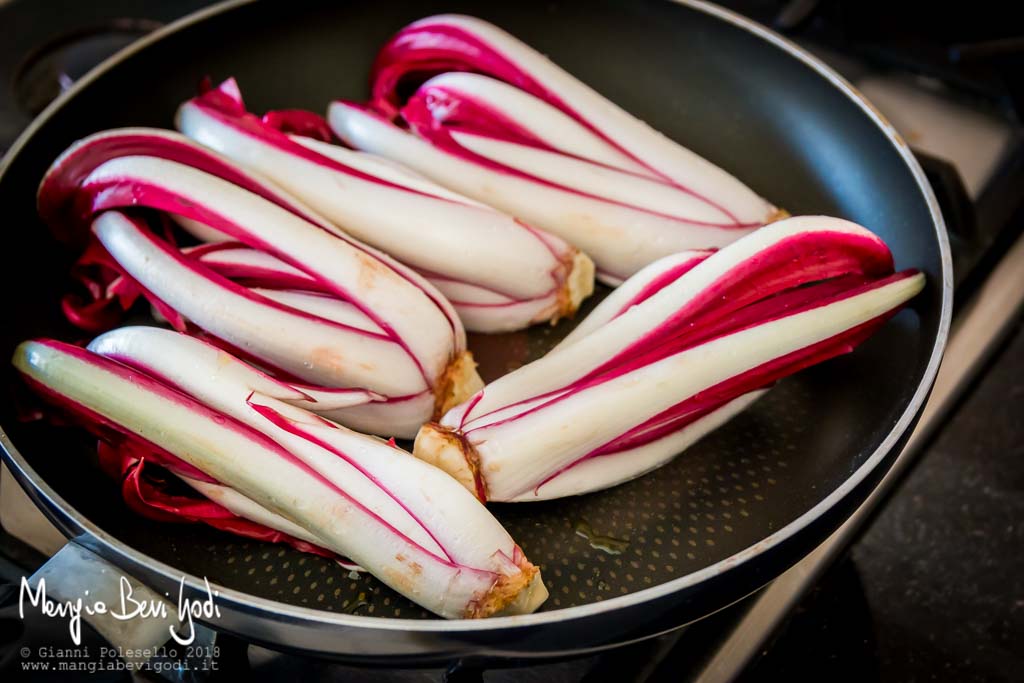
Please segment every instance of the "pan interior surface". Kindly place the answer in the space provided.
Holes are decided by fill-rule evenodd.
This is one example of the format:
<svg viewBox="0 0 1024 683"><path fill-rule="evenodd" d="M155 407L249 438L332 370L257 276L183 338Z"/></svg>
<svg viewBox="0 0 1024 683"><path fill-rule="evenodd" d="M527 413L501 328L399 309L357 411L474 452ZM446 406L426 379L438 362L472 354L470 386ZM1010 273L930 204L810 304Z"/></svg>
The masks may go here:
<svg viewBox="0 0 1024 683"><path fill-rule="evenodd" d="M177 104L191 96L202 77L237 77L250 110L302 107L321 112L333 98L365 98L368 69L377 48L400 26L430 13L457 11L481 16L512 32L654 127L725 168L793 214L829 214L851 219L873 229L892 247L898 268L916 267L928 274L929 286L915 302L854 353L786 379L750 409L658 471L611 490L569 499L491 508L532 560L540 565L551 594L546 611L593 603L649 588L703 569L759 542L779 530L838 488L882 443L912 397L926 369L940 319L942 264L929 207L894 145L860 107L809 67L750 33L694 9L661 2L516 2L503 7L460 2L318 3L295 1L245 5L173 34L115 66L55 112L13 160L0 186L7 219L5 252L21 264L0 274L10 302L0 338L6 358L20 340L41 335L76 341L85 336L62 320L59 303L74 255L56 244L35 215L35 189L48 164L73 140L104 128L144 125L170 127ZM133 548L174 567L232 589L281 602L338 612L413 619L431 616L367 575L350 574L333 562L276 545L246 541L202 526L161 524L135 517L121 503L118 487L95 468L94 441L78 430L18 420L27 397L7 370L0 422L32 468L81 515ZM572 328L569 321L513 334L471 337L470 344L488 381L542 354Z"/></svg>

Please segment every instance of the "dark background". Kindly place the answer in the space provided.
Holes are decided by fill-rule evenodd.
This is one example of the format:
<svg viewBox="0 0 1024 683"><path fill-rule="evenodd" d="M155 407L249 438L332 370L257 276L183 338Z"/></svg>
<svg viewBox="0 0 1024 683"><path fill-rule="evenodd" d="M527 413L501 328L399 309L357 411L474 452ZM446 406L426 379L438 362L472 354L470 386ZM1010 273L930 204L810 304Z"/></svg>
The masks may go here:
<svg viewBox="0 0 1024 683"><path fill-rule="evenodd" d="M1024 422L1024 335L1019 324L1017 330L891 500L846 559L835 566L802 602L786 627L742 679L746 683L765 680L898 681L1020 681L1024 675Z"/></svg>

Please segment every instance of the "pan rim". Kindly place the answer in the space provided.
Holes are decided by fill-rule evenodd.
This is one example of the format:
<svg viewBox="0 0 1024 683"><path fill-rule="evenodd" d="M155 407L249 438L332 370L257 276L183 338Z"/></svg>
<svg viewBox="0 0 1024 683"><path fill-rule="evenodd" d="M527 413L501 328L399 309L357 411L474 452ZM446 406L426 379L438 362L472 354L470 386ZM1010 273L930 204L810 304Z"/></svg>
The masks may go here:
<svg viewBox="0 0 1024 683"><path fill-rule="evenodd" d="M744 16L704 0L668 0L673 3L710 15L749 33L783 51L815 71L863 111L895 149L911 173L928 206L939 247L942 275L939 325L928 363L916 390L900 416L881 443L843 483L795 519L758 542L730 556L694 572L636 592L593 603L536 613L479 620L410 619L349 615L293 605L218 585L218 600L228 602L241 612L265 612L292 620L342 627L423 633L496 631L576 620L646 603L684 590L739 567L752 558L788 540L819 519L862 483L880 464L908 430L925 403L935 379L947 340L952 314L952 258L945 223L931 187L909 147L892 125L855 87L824 62L786 38ZM97 527L57 494L26 461L0 425L0 451L16 479L34 500L45 499L44 513L62 529L84 533L130 564L148 567L154 574L198 593L206 592L203 580L138 551ZM99 77L152 44L207 19L251 3L256 0L224 0L179 19L134 42L100 63L47 106L18 137L0 161L0 181L22 148L52 116Z"/></svg>

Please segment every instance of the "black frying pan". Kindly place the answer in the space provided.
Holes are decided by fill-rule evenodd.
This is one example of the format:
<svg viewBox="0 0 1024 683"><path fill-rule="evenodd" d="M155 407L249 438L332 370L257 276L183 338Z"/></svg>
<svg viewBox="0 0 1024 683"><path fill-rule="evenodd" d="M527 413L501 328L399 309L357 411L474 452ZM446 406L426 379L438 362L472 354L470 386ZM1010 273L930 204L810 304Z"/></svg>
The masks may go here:
<svg viewBox="0 0 1024 683"><path fill-rule="evenodd" d="M162 31L107 62L48 109L10 151L0 177L0 201L5 221L2 285L5 301L1 351L8 356L17 342L32 336L82 337L62 319L58 304L73 255L60 249L35 216L35 189L47 165L73 140L102 129L130 125L169 126L178 103L192 95L201 76L238 77L251 110L302 106L321 112L332 97L365 98L368 68L379 44L410 20L441 11L471 12L507 29L655 127L727 169L793 214L824 213L852 219L879 233L893 249L898 268L917 267L928 275L927 289L862 348L784 381L751 409L655 473L605 492L544 503L493 506L495 513L542 571L552 596L537 614L478 622L437 620L370 577L352 578L331 562L275 545L244 541L197 525L158 524L131 515L121 503L116 486L94 467L93 440L79 431L17 421L14 389L0 403L5 460L38 504L63 530L160 591L174 591L183 572L190 589L200 589L202 575L218 585L222 618L212 625L269 645L363 660L436 661L466 654L540 656L596 649L651 635L699 618L765 584L824 538L870 492L900 450L934 378L949 322L951 277L947 239L934 198L906 146L871 106L826 67L774 34L713 6L634 1L474 3L460 2L368 2L322 3L291 0L286 3L227 3ZM470 340L487 380L542 354L572 327L567 321L554 328Z"/></svg>

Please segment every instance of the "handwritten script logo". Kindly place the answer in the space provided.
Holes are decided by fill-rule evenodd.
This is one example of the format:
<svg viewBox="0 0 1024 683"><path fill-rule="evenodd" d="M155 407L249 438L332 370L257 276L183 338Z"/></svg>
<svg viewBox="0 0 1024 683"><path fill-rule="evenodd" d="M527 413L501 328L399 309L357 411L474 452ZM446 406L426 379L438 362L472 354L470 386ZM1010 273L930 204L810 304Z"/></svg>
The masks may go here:
<svg viewBox="0 0 1024 683"><path fill-rule="evenodd" d="M101 618L105 616L121 621L136 619L168 619L168 602L161 599L142 599L135 597L131 583L123 575L119 580L119 603L109 607L103 600L87 601L82 597L72 600L55 600L47 595L45 577L39 580L34 591L25 576L21 580L19 602L19 616L24 619L26 597L31 606L36 607L45 617L67 619L70 635L75 646L81 645L81 622L84 613L87 621L94 616ZM212 590L208 580L204 577L206 597L198 601L184 597L184 576L179 584L176 618L177 622L168 627L170 635L179 645L190 645L195 637L193 618L209 620L220 617L220 611L214 600L220 593Z"/></svg>

